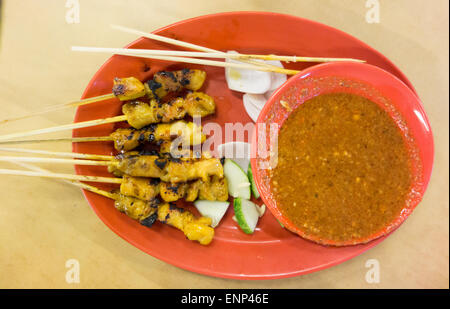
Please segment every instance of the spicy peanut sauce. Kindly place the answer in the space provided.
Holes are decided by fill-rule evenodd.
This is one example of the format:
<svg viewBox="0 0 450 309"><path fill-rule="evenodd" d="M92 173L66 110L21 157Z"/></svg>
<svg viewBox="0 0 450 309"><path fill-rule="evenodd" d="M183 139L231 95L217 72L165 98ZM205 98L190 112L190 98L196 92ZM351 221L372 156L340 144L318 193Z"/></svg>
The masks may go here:
<svg viewBox="0 0 450 309"><path fill-rule="evenodd" d="M342 93L336 93L317 96L300 105L288 118L281 127L278 139L278 163L271 173L270 185L280 211L298 227L313 238L330 240L338 243L360 239L371 235L380 230L393 221L405 205L405 201L411 186L411 173L407 150L401 132L394 121L386 112L373 102L360 96Z"/></svg>

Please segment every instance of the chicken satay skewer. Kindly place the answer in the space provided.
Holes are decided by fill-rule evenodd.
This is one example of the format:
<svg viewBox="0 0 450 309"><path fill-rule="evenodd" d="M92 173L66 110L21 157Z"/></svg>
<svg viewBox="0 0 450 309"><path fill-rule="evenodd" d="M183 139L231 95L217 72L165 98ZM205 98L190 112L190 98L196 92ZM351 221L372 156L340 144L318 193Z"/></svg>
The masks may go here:
<svg viewBox="0 0 450 309"><path fill-rule="evenodd" d="M101 177L98 181L103 182L120 184L120 193L146 200L150 200L160 195L163 200L168 202L172 202L177 200L183 198L187 201L194 201L199 197L202 199L224 201L228 199L228 192L226 179L218 177L209 177L207 181L197 180L187 183L183 182L177 183L164 182L155 178L135 177L125 175L121 178L107 177ZM6 161L21 165L24 162L48 162L59 163L67 161L51 160L48 158L43 158L43 160L36 160L40 158L32 158L0 157L0 161ZM57 178L77 180L83 180L86 178L81 175L62 174L54 173L50 175L43 175L39 174L26 174L29 176L53 177ZM18 174L23 175L23 172L17 172L13 170L4 170L3 173ZM95 178L89 177L87 181L97 181ZM80 161L84 164L82 159L75 162L77 163ZM61 153L65 155L71 153ZM62 154L56 152L54 154Z"/></svg>
<svg viewBox="0 0 450 309"><path fill-rule="evenodd" d="M182 137L185 144L196 145L204 142L206 136L201 133L202 129L201 127L192 122L186 122L182 120L166 124L158 124L145 128L139 130L131 128L119 128L108 136L92 137L57 138L43 139L10 140L6 141L0 141L0 145L5 144L11 145L12 144L37 143L54 142L70 142L74 143L85 142L91 142L112 141L116 150L121 151L128 151L148 142L153 143L153 142L170 141L178 137Z"/></svg>
<svg viewBox="0 0 450 309"><path fill-rule="evenodd" d="M216 176L223 179L223 167L219 159L213 158L201 159L189 161L178 160L174 160L151 155L133 155L125 155L117 156L115 160L105 161L74 159L51 158L35 157L0 156L0 161L13 162L25 162L84 165L93 166L107 166L110 172L120 172L120 174L124 174L136 177L159 178L163 181L176 183L185 182L196 179L201 179L205 181L211 176Z"/></svg>
<svg viewBox="0 0 450 309"><path fill-rule="evenodd" d="M187 115L194 116L206 116L215 112L215 102L211 97L203 93L197 92L187 94L186 98L177 98L168 103L160 104L156 100L152 100L148 103L136 101L125 103L122 108L123 115L74 123L29 131L9 134L0 136L0 141L10 140L21 137L37 135L47 133L57 132L76 129L111 123L126 121L134 128L140 129L151 124L166 122L183 118Z"/></svg>
<svg viewBox="0 0 450 309"><path fill-rule="evenodd" d="M178 208L171 204L165 203L158 203L157 200L145 201L132 197L99 189L93 186L75 181L70 181L71 184L115 200L115 206L119 211L123 212L131 218L137 220L143 225L149 227L157 220L176 228L182 231L188 239L198 242L203 245L209 244L212 240L214 236L214 230L211 226L212 222L211 218L202 217L196 218L192 213L185 209ZM40 174L53 174L43 169L25 164L25 168L30 168L34 170L40 171ZM0 174L3 172L0 169Z"/></svg>
<svg viewBox="0 0 450 309"><path fill-rule="evenodd" d="M66 103L50 106L43 110L34 112L14 118L5 119L0 122L2 124L13 121L24 119L35 116L44 114L49 112L61 110L70 107L75 107L115 98L124 101L133 100L147 95L149 98L162 98L170 92L185 89L196 91L201 88L206 78L206 72L199 70L184 69L171 72L162 71L155 73L153 79L144 83L135 77L115 78L112 93Z"/></svg>
<svg viewBox="0 0 450 309"><path fill-rule="evenodd" d="M136 220L144 226L151 227L156 220L181 230L189 240L196 241L203 245L208 245L212 240L214 236L214 230L211 226L212 222L210 218L203 217L195 218L193 214L187 210L176 207L167 203L157 203L156 200L150 201L144 201L136 198L113 192L102 190L94 186L77 181L69 180L62 180L68 183L81 188L114 200L116 209L124 213L131 218ZM20 165L31 170L43 173L49 173L49 171L33 165L20 163Z"/></svg>
<svg viewBox="0 0 450 309"><path fill-rule="evenodd" d="M224 201L228 199L228 195L227 182L225 178L211 177L206 181L197 180L187 183L178 183L162 182L157 179L138 177L123 175L120 190L122 194L133 196L141 199L148 200L154 198L159 194L164 201L171 202L183 198L187 201L193 201L199 197L200 199ZM46 151L20 148L8 148L0 147L0 151L19 152L30 153L47 154L65 157L90 158L92 156L98 156L100 159L110 161L116 158L112 156L94 155L79 153ZM8 157L0 157L0 160L5 161L12 162L20 165L23 162L36 162L35 158L30 160L14 158L14 161ZM47 162L47 158L43 158Z"/></svg>
<svg viewBox="0 0 450 309"><path fill-rule="evenodd" d="M120 193L126 195L149 201L157 197L160 192L160 182L155 182L148 179L134 177L124 176L124 178L108 177L101 177L60 173L54 173L42 168L26 163L19 161L7 161L32 170L32 172L27 171L8 169L0 169L0 174L6 175L25 176L49 178L53 178L63 180L67 182L77 182L82 181L106 183L116 184L120 184ZM174 201L178 199L171 199L174 195L163 194L163 200L168 201ZM169 184L163 185L163 189L171 185ZM192 201L196 199L198 195L195 195ZM169 199L165 199L164 197L169 197Z"/></svg>

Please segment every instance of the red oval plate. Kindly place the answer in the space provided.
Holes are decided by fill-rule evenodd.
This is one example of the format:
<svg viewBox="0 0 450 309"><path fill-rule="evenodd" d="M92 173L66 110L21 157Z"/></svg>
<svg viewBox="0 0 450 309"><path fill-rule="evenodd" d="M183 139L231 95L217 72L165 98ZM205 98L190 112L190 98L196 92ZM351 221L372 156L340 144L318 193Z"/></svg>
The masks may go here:
<svg viewBox="0 0 450 309"><path fill-rule="evenodd" d="M239 279L271 279L289 277L317 271L340 263L358 255L381 242L384 237L363 245L336 248L322 246L303 239L281 227L269 211L262 217L254 234L247 235L240 231L232 219L233 211L229 210L216 232L215 239L208 247L186 240L182 232L158 223L150 229L116 211L111 200L84 190L84 195L95 212L108 227L125 240L154 257L184 269L211 276ZM316 22L288 15L260 12L230 12L199 17L176 23L158 30L153 33L221 50L236 50L240 52L266 54L271 53L287 55L360 58L395 75L414 91L412 85L396 66L380 53L346 33ZM96 73L85 90L83 98L111 93L113 77L135 76L141 80L147 80L157 71L164 69L176 69L186 67L204 69L208 75L206 84L202 90L215 98L217 105L217 114L203 122L216 122L223 126L227 122L251 123L242 104L242 94L229 90L226 84L223 68L196 66L120 56L112 56ZM117 99L79 107L75 118L76 122L119 115L121 105ZM111 143L74 143L73 151L87 153L109 154L114 151ZM106 136L114 130L113 124L74 130L74 136ZM126 46L130 48L163 49L176 49L172 46L141 38ZM103 167L75 166L77 174L109 176ZM285 66L294 69L303 69L314 64L300 63L290 63ZM95 184L100 188L111 189L108 185Z"/></svg>

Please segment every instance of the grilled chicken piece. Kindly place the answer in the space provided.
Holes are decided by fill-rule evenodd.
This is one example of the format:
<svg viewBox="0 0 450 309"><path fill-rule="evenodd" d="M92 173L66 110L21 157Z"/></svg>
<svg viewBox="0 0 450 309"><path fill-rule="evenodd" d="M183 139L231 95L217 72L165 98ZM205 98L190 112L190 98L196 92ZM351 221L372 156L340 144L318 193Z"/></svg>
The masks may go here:
<svg viewBox="0 0 450 309"><path fill-rule="evenodd" d="M118 160L116 166L115 164L115 169L118 170L127 175L138 177L160 178L166 175L165 168L167 164L167 159L152 155L143 155L125 154L117 156Z"/></svg>
<svg viewBox="0 0 450 309"><path fill-rule="evenodd" d="M200 244L205 245L209 244L212 240L214 236L214 230L211 226L212 221L210 218L202 217L196 218L192 213L187 210L180 208L168 203L161 203L159 200L155 199L151 201L143 201L133 197L126 196L118 193L115 203L115 208L124 213L133 219L137 220L144 226L151 227L156 220L157 220L176 228L182 231L188 239L199 242Z"/></svg>
<svg viewBox="0 0 450 309"><path fill-rule="evenodd" d="M157 217L158 201L154 199L150 201L145 201L134 197L128 196L121 194L117 194L117 197L115 201L115 208L124 213L131 218L137 220L142 224L147 226L151 226Z"/></svg>
<svg viewBox="0 0 450 309"><path fill-rule="evenodd" d="M160 183L159 179L155 178L151 178L131 177L127 175L123 175L123 181L120 187L120 192L121 194L138 198L142 200L149 201L157 197L160 192L160 187L159 183Z"/></svg>
<svg viewBox="0 0 450 309"><path fill-rule="evenodd" d="M121 101L132 100L142 97L146 95L147 91L143 83L134 77L129 77L127 78L115 78L113 83L114 83L112 91L115 96Z"/></svg>
<svg viewBox="0 0 450 309"><path fill-rule="evenodd" d="M193 92L188 94L185 98L184 107L188 114L193 117L196 116L204 117L215 113L215 103L212 97L201 92Z"/></svg>
<svg viewBox="0 0 450 309"><path fill-rule="evenodd" d="M189 182L189 186L186 191L184 197L185 200L189 202L191 202L195 201L198 197L201 184L201 181L199 180L195 180L197 181L193 181Z"/></svg>
<svg viewBox="0 0 450 309"><path fill-rule="evenodd" d="M216 176L212 176L207 181L199 180L198 190L199 188L198 197L200 200L221 201L227 201L229 196L228 191L228 185L227 181L225 177L221 178Z"/></svg>
<svg viewBox="0 0 450 309"><path fill-rule="evenodd" d="M121 101L135 100L146 95L151 99L157 99L162 98L170 92L177 92L184 89L195 91L201 88L206 78L206 72L199 70L182 69L184 70L174 71L172 72L162 71L155 74L153 79L143 83L135 77L115 78L112 90L113 94Z"/></svg>
<svg viewBox="0 0 450 309"><path fill-rule="evenodd" d="M146 142L150 143L154 142L154 135L151 130L147 130L144 128L140 130L137 130L133 128L120 128L109 135L113 140L114 144L114 148L119 151L128 151L134 149L140 145Z"/></svg>
<svg viewBox="0 0 450 309"><path fill-rule="evenodd" d="M120 128L109 135L113 140L115 149L119 151L128 151L133 149L144 143L151 142L149 143L164 141L170 141L181 136L183 144L187 146L195 145L203 143L206 139L206 137L202 132L202 127L192 122L188 122L180 120L169 124L158 124L145 127L139 130L132 128Z"/></svg>
<svg viewBox="0 0 450 309"><path fill-rule="evenodd" d="M211 226L212 222L211 218L203 217L196 218L192 213L187 210L180 208L168 203L162 203L157 199L150 201L144 201L131 197L118 194L115 204L116 209L124 213L134 220L138 220L141 224L150 227L157 220L176 228L182 231L188 239L199 242L200 244L205 245L209 244L212 240L214 236L214 230Z"/></svg>
<svg viewBox="0 0 450 309"><path fill-rule="evenodd" d="M203 245L208 245L212 240L214 236L214 230L211 226L212 220L206 217L202 217L196 218L190 211L180 208L178 208L171 204L167 203L164 203L159 205L157 210L158 220L182 231L188 239L198 242Z"/></svg>
<svg viewBox="0 0 450 309"><path fill-rule="evenodd" d="M183 198L183 197L187 196L188 191L192 191L193 190L189 190L190 186L190 183L175 183L161 182L160 189L160 194L162 199L167 202L173 202ZM193 201L197 198L198 194L198 190L197 188L197 192L193 192L194 194L189 195L189 197L194 199L190 200L186 199L186 201Z"/></svg>
<svg viewBox="0 0 450 309"><path fill-rule="evenodd" d="M173 183L161 182L160 189L160 194L162 199L167 202L172 202L177 200L183 198L187 201L194 201L198 198L202 200L220 201L224 201L228 200L228 186L225 178L220 178L216 176L211 176L207 181L199 180L193 181L186 183Z"/></svg>
<svg viewBox="0 0 450 309"><path fill-rule="evenodd" d="M203 200L222 201L226 201L228 198L228 186L225 178L220 178L216 176L210 177L207 181L197 180L184 183L178 183L160 182L160 180L156 178L133 177L126 175L123 176L123 181L120 187L120 193L123 195L135 197L144 200L150 201L160 195L162 199L167 202L173 202L183 198L189 202L195 201L198 197Z"/></svg>
<svg viewBox="0 0 450 309"><path fill-rule="evenodd" d="M223 167L219 159L215 158L203 159L188 159L184 160L171 158L164 158L154 155L139 155L135 152L118 155L116 164L111 164L108 171L117 175L127 175L137 177L159 178L163 181L176 183L181 182L186 182L197 179L201 179L206 182L210 176L216 176L223 179Z"/></svg>
<svg viewBox="0 0 450 309"><path fill-rule="evenodd" d="M122 107L123 114L127 116L127 121L133 128L140 129L148 125L161 122L160 119L162 118L156 118L159 110L158 106L159 104L156 100L152 100L148 103L140 101L133 101L125 103ZM184 116L179 118L183 118Z"/></svg>
<svg viewBox="0 0 450 309"><path fill-rule="evenodd" d="M194 156L194 152L189 148L191 147L177 147L178 145L179 144L171 141L164 141L162 142L161 142L159 150L160 154L166 156L166 155L174 158L178 158L182 160L197 158L200 158L200 152L196 152L199 154L196 156Z"/></svg>
<svg viewBox="0 0 450 309"><path fill-rule="evenodd" d="M201 179L206 182L210 176L215 176L223 178L223 167L219 159L211 158L212 159L190 160L170 160L165 168L166 174L160 177L162 181L173 182L185 182L196 179Z"/></svg>
<svg viewBox="0 0 450 309"><path fill-rule="evenodd" d="M206 72L201 70L195 70L185 69L171 72L165 71L157 72L152 79L146 83L147 92L150 99L157 98L155 99L161 98L165 96L171 92L177 92L183 89L187 89L192 91L196 91L200 89L204 83L206 76Z"/></svg>
<svg viewBox="0 0 450 309"><path fill-rule="evenodd" d="M193 143L193 142L181 144L178 143L178 140L174 141L162 141L159 146L159 153L163 156L165 156L173 158L177 158L183 161L191 161L197 159L209 159L213 156L207 151L202 151L200 143ZM190 145L195 146L191 149Z"/></svg>
<svg viewBox="0 0 450 309"><path fill-rule="evenodd" d="M136 129L140 129L148 125L156 123L166 123L175 120L184 118L186 115L195 116L206 116L215 113L215 103L212 97L200 92L193 92L195 93L188 94L186 98L177 98L167 103L160 103L153 99L148 103L137 101L128 102L122 106L122 113L127 116L127 120L130 125Z"/></svg>

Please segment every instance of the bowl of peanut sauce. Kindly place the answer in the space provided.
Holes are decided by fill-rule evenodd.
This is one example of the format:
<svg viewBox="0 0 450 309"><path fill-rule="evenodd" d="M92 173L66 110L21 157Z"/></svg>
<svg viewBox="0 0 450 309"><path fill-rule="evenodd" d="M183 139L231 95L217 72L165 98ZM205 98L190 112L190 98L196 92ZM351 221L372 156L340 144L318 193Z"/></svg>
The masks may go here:
<svg viewBox="0 0 450 309"><path fill-rule="evenodd" d="M431 175L434 153L433 137L430 125L420 100L404 83L391 74L377 67L366 64L345 62L321 64L307 69L291 78L276 91L268 101L257 120L258 134L253 135L251 164L257 187L265 204L284 227L304 238L323 245L340 246L363 244L392 232L406 219L422 199ZM261 155L261 149L265 150L271 155Z"/></svg>

